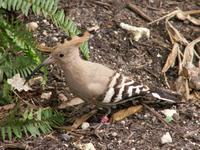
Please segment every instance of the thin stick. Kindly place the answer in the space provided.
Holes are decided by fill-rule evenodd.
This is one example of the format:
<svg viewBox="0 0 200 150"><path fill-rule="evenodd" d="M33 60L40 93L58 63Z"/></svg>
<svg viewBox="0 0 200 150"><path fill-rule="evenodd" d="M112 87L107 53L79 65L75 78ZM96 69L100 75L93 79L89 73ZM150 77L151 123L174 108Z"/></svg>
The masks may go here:
<svg viewBox="0 0 200 150"><path fill-rule="evenodd" d="M10 144L3 144L0 148L2 147L6 149L27 149L30 147L26 144L20 143L12 143Z"/></svg>
<svg viewBox="0 0 200 150"><path fill-rule="evenodd" d="M110 8L112 6L110 4L99 1L90 1L98 5L100 5L104 7Z"/></svg>
<svg viewBox="0 0 200 150"><path fill-rule="evenodd" d="M128 8L143 18L148 21L151 22L153 21L152 18L145 14L141 9L142 8L138 8L136 5L128 3L127 5L127 9Z"/></svg>
<svg viewBox="0 0 200 150"><path fill-rule="evenodd" d="M150 25L154 23L158 22L165 19L165 18L174 16L179 10L176 10L172 12L167 14L168 15L165 15L147 24Z"/></svg>
<svg viewBox="0 0 200 150"><path fill-rule="evenodd" d="M174 130L176 130L173 126L165 121L160 114L159 114L154 110L147 105L143 103L142 105L146 108L155 116L164 124L168 127Z"/></svg>
<svg viewBox="0 0 200 150"><path fill-rule="evenodd" d="M21 101L22 99L22 103L23 102L32 108L36 109L40 108L39 107L29 103L29 102L26 101L18 95L18 93L13 90L13 92Z"/></svg>

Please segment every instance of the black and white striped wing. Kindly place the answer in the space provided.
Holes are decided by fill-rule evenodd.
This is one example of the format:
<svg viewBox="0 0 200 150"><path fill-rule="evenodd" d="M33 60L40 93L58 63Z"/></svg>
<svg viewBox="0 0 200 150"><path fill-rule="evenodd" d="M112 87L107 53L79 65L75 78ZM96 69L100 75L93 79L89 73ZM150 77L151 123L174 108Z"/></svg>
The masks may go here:
<svg viewBox="0 0 200 150"><path fill-rule="evenodd" d="M121 101L127 101L125 100L132 97L141 96L145 96L145 95L154 97L154 98L172 103L174 103L173 96L171 98L167 98L166 93L162 91L156 91L149 88L148 86L141 84L138 83L128 77L123 75L124 74L115 73L110 82L108 86L108 88L105 94L104 94L102 102L105 103L117 103ZM166 94L163 94L164 93Z"/></svg>

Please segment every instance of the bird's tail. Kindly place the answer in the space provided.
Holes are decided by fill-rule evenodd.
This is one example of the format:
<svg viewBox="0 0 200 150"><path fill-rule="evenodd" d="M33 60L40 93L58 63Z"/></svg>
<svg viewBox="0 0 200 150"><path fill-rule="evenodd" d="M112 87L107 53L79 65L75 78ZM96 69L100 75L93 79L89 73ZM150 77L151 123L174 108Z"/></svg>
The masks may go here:
<svg viewBox="0 0 200 150"><path fill-rule="evenodd" d="M149 91L150 92L145 95L145 96L154 98L158 101L164 101L164 102L173 104L178 103L181 101L181 96L177 93L173 91L159 88L153 87L151 87Z"/></svg>

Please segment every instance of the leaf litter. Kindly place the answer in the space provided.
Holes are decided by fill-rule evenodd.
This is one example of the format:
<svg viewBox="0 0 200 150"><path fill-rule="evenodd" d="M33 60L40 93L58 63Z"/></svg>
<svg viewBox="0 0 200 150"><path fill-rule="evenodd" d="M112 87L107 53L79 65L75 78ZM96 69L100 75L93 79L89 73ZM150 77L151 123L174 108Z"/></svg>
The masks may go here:
<svg viewBox="0 0 200 150"><path fill-rule="evenodd" d="M200 42L200 37L190 42L185 38L183 34L178 31L172 24L169 20L175 17L176 17L180 20L184 21L186 20L195 25L199 26L200 24L200 20L196 18L191 16L193 14L200 14L200 10L183 11L178 8L178 9L150 23L150 24L159 21L163 19L165 19L165 26L171 42L173 46L169 55L162 70L162 73L166 73L169 69L169 68L173 67L176 62L177 59L178 61L179 68L178 73L179 76L176 82L176 87L178 92L182 95L185 100L194 99L198 99L197 93L192 95L191 90L196 90L196 91L200 89L200 70L199 66L195 66L195 62L197 58L199 63L200 56L199 55L194 48L197 43Z"/></svg>

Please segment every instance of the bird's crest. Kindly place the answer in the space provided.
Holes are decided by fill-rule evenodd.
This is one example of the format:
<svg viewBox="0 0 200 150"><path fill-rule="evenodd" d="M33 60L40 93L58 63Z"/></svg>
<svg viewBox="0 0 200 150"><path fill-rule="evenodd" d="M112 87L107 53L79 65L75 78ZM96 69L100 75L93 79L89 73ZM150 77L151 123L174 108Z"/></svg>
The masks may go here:
<svg viewBox="0 0 200 150"><path fill-rule="evenodd" d="M64 48L62 47L66 48L72 46L77 46L77 47L81 45L81 44L89 39L90 35L90 33L86 31L87 32L85 32L82 34L76 35L78 36L73 36L73 37L67 40L63 40L65 41L63 43L59 43L55 46L53 47L49 47L41 45L38 45L37 47L40 51L47 52L51 52L57 49Z"/></svg>

